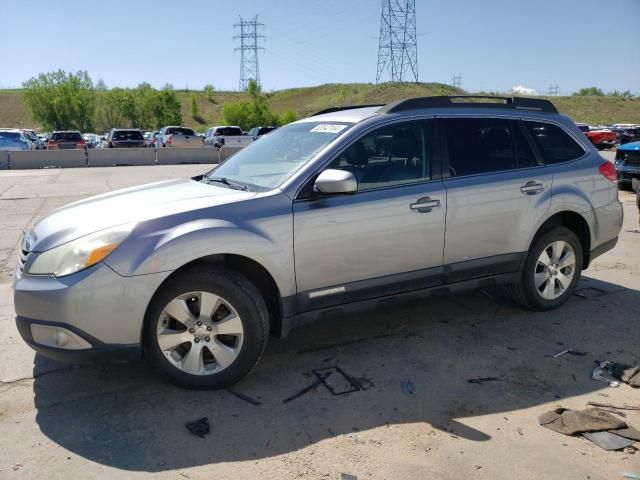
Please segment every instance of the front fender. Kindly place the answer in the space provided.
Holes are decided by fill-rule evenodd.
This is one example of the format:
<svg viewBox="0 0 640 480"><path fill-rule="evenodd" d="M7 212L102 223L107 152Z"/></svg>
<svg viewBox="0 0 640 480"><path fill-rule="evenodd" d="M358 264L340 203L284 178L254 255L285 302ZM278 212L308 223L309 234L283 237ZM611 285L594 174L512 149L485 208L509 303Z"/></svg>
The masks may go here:
<svg viewBox="0 0 640 480"><path fill-rule="evenodd" d="M282 295L293 295L295 291L295 283L291 204L273 205L274 202L264 198L250 210L251 215L240 215L232 209L228 214L217 218L193 218L180 221L172 217L158 219L138 225L132 235L104 261L120 275L127 276L145 275L152 273L173 271L195 260L217 254L232 254L246 257L262 265L272 276Z"/></svg>

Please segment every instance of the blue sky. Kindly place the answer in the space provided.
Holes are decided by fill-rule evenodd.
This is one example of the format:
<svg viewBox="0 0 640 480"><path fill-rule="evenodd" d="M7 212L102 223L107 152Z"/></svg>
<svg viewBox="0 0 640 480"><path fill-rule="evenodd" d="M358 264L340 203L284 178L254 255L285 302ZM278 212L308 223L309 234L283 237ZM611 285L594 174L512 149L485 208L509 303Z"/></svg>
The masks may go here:
<svg viewBox="0 0 640 480"><path fill-rule="evenodd" d="M0 0L0 44L4 47L0 71L0 87L13 87L37 73L61 68L71 72L86 68L94 80L104 79L108 86L134 86L143 81L159 87L168 82L176 88L200 88L209 82L219 90L238 89L239 53L234 51L233 26L240 14L248 18L257 14L264 25L266 51L260 57L261 81L266 90L340 82L375 82L381 0L282 0L184 1L88 0L84 1ZM640 95L640 0L546 0L526 1L504 0L416 0L420 80L450 83L453 73L462 73L463 88L473 91L505 91L518 84L545 93L550 84L559 84L561 93L570 93L584 86L596 85L606 90L630 90Z"/></svg>

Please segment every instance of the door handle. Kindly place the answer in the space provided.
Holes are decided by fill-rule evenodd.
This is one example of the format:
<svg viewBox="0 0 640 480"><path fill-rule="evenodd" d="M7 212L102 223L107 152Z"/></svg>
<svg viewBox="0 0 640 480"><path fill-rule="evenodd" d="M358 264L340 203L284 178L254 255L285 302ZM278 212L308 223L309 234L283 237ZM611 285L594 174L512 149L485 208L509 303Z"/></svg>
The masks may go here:
<svg viewBox="0 0 640 480"><path fill-rule="evenodd" d="M529 181L524 185L520 187L520 191L524 194L530 195L534 195L539 193L543 191L545 188L543 184L533 181Z"/></svg>
<svg viewBox="0 0 640 480"><path fill-rule="evenodd" d="M432 208L440 206L440 200L436 199L432 199L429 197L422 197L415 202L417 203L410 204L410 210L417 211L421 213L425 213L430 212Z"/></svg>

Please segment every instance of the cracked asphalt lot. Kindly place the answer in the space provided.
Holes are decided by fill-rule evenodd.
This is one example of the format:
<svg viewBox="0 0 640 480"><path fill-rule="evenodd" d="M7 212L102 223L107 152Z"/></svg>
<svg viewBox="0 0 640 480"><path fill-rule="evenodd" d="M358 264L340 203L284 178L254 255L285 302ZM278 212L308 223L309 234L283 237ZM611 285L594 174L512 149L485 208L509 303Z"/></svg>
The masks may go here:
<svg viewBox="0 0 640 480"><path fill-rule="evenodd" d="M230 391L200 392L180 390L154 374L144 362L96 367L63 365L36 355L21 340L14 325L11 284L20 234L28 224L59 206L84 197L128 186L168 178L193 176L208 167L193 165L0 172L0 478L99 479L148 477L190 479L339 479L342 472L364 479L619 479L622 471L640 472L640 453L607 452L581 438L567 437L538 426L537 415L558 406L583 409L588 401L640 405L640 392L625 385L615 389L589 378L595 360L640 362L640 231L631 193L619 193L625 209L625 222L617 248L598 259L580 280L584 296L574 296L564 308L546 313L525 312L493 289L387 307L351 317L336 318L296 331L284 340L273 339L257 370ZM312 371L336 366L357 381L357 391L334 396ZM202 439L189 433L184 424L207 416L211 432ZM640 411L627 411L626 422L640 428ZM588 353L584 356L551 356L565 348ZM349 384L334 376L337 392ZM473 378L495 379L470 383Z"/></svg>

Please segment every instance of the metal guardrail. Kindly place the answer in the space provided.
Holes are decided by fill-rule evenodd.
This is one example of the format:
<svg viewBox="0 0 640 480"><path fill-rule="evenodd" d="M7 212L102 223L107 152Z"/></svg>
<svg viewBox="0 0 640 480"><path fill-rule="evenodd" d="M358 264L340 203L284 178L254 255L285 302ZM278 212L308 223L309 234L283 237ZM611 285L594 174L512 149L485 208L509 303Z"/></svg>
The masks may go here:
<svg viewBox="0 0 640 480"><path fill-rule="evenodd" d="M219 150L215 148L166 148L156 149L148 148L68 150L0 151L0 170L13 169L67 168L88 167L158 165L200 164L216 164L225 160L240 149L233 147L224 147Z"/></svg>

